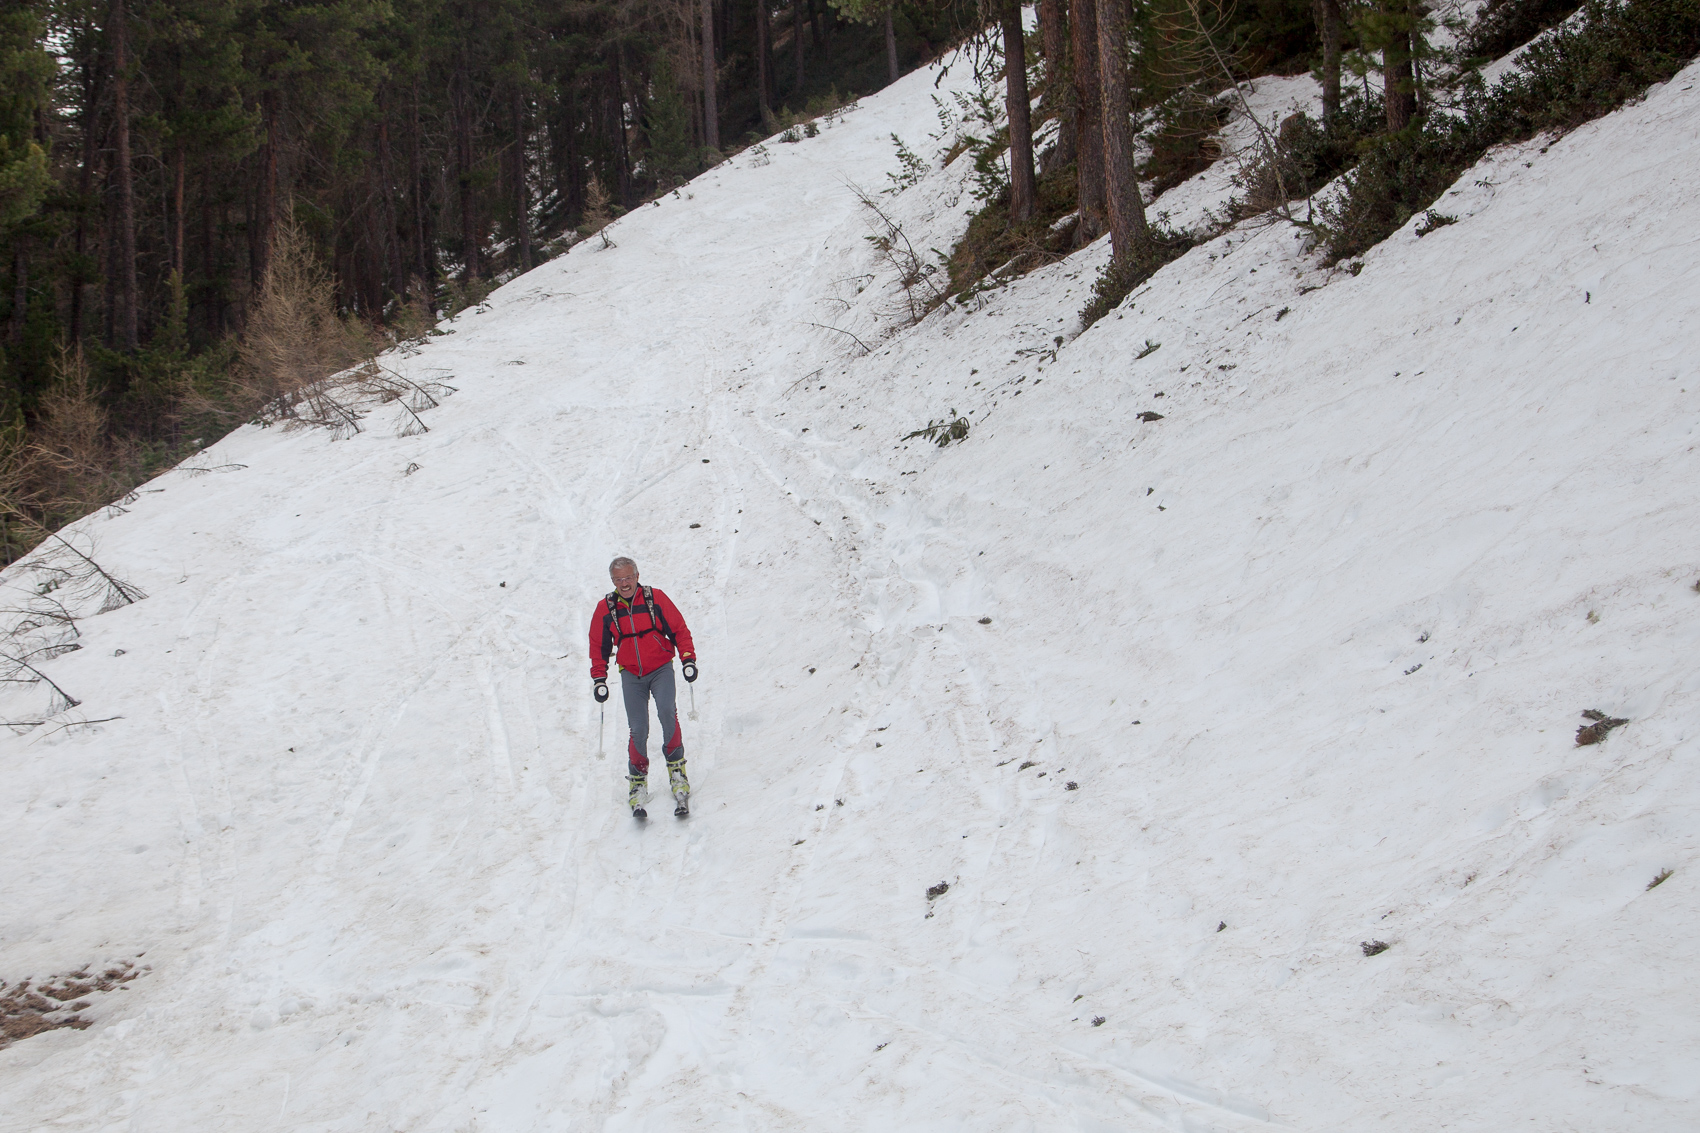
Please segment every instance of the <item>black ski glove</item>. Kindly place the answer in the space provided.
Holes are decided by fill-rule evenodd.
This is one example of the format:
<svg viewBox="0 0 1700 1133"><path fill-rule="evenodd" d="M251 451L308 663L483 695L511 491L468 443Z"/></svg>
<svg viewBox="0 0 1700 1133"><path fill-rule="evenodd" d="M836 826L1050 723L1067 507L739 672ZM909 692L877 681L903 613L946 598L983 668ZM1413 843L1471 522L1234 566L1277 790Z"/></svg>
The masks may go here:
<svg viewBox="0 0 1700 1133"><path fill-rule="evenodd" d="M693 660L685 660L682 665L682 673L684 680L688 683L693 683L697 679L698 673L696 662Z"/></svg>
<svg viewBox="0 0 1700 1133"><path fill-rule="evenodd" d="M606 702L609 698L609 690L605 678L596 678L594 681L593 692L595 699L598 703Z"/></svg>

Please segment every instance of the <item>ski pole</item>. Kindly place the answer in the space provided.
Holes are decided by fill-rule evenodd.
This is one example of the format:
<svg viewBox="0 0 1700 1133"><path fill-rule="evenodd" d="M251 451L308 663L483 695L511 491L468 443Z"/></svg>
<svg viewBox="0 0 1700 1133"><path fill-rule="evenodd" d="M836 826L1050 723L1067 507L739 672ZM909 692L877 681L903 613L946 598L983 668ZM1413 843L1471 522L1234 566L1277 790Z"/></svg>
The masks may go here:
<svg viewBox="0 0 1700 1133"><path fill-rule="evenodd" d="M695 722L698 718L695 702L694 691L694 682L687 685L690 691L691 707L689 714L689 719Z"/></svg>
<svg viewBox="0 0 1700 1133"><path fill-rule="evenodd" d="M598 745L597 758L601 759L605 758L604 745L604 738L606 707L605 702L599 706L600 713L599 722L599 740Z"/></svg>

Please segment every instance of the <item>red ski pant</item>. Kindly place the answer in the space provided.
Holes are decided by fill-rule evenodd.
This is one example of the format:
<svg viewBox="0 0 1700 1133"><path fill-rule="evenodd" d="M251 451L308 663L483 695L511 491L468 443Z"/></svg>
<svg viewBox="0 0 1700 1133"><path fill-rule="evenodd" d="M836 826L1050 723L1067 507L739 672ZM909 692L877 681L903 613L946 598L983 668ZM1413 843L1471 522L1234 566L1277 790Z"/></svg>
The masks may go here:
<svg viewBox="0 0 1700 1133"><path fill-rule="evenodd" d="M676 689L673 665L669 663L640 677L629 671L621 669L622 690L630 731L628 754L628 767L630 775L647 778L649 766L647 747L649 728L649 700L654 699L657 717L662 723L664 759L670 764L684 761L684 752L676 706Z"/></svg>

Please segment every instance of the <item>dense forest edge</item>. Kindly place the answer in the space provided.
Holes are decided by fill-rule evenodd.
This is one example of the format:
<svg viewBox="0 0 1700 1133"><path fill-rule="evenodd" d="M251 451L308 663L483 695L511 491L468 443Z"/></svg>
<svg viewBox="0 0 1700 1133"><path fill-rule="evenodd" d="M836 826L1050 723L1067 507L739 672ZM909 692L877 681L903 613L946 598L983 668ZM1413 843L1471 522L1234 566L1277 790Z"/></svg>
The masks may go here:
<svg viewBox="0 0 1700 1133"><path fill-rule="evenodd" d="M815 120L960 47L982 82L944 161L969 160L979 210L943 264L912 267L947 277L918 308L998 284L1109 235L1114 254L1081 318L1089 325L1186 249L1255 216L1299 225L1327 263L1345 263L1421 214L1428 229L1450 221L1429 206L1490 146L1580 124L1638 96L1700 53L1700 0L1500 0L1446 8L1409 0L1043 0L1027 25L1017 1L640 0L639 4L341 0L306 5L255 0L21 0L0 16L0 562L14 561L68 521L123 502L134 487L248 421L334 423L337 410L316 396L327 376L345 373L402 402L431 393L399 387L378 358L634 209L748 146L808 136ZM1257 125L1258 143L1240 159L1239 196L1203 229L1170 230L1159 197L1224 156L1218 133L1243 108L1242 85L1263 75L1312 73L1322 88L1320 112ZM1490 84L1482 65L1521 47L1516 67ZM902 172L926 165L896 138Z"/></svg>

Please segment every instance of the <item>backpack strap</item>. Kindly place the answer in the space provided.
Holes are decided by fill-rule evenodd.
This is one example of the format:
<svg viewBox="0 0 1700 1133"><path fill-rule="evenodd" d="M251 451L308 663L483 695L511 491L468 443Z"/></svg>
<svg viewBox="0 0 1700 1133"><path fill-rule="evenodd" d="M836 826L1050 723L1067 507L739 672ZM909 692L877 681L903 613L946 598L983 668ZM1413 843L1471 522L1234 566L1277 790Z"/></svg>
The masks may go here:
<svg viewBox="0 0 1700 1133"><path fill-rule="evenodd" d="M657 627L670 643L677 647L676 637L654 600L652 587L642 587L647 610L650 616L652 626Z"/></svg>
<svg viewBox="0 0 1700 1133"><path fill-rule="evenodd" d="M605 611L604 620L604 636L610 643L609 654L611 655L617 651L621 638L619 623L615 612L617 608L615 603L618 597L617 591L609 591L604 600Z"/></svg>
<svg viewBox="0 0 1700 1133"><path fill-rule="evenodd" d="M677 647L676 637L653 598L653 588L644 585L641 589L644 607L651 619L651 628L631 633L625 633L619 622L616 603L620 597L617 591L610 592L605 599L606 608L605 627L612 636L615 648L627 637L640 637L649 632L658 632L665 636L670 643ZM636 603L632 603L630 607L635 609Z"/></svg>

